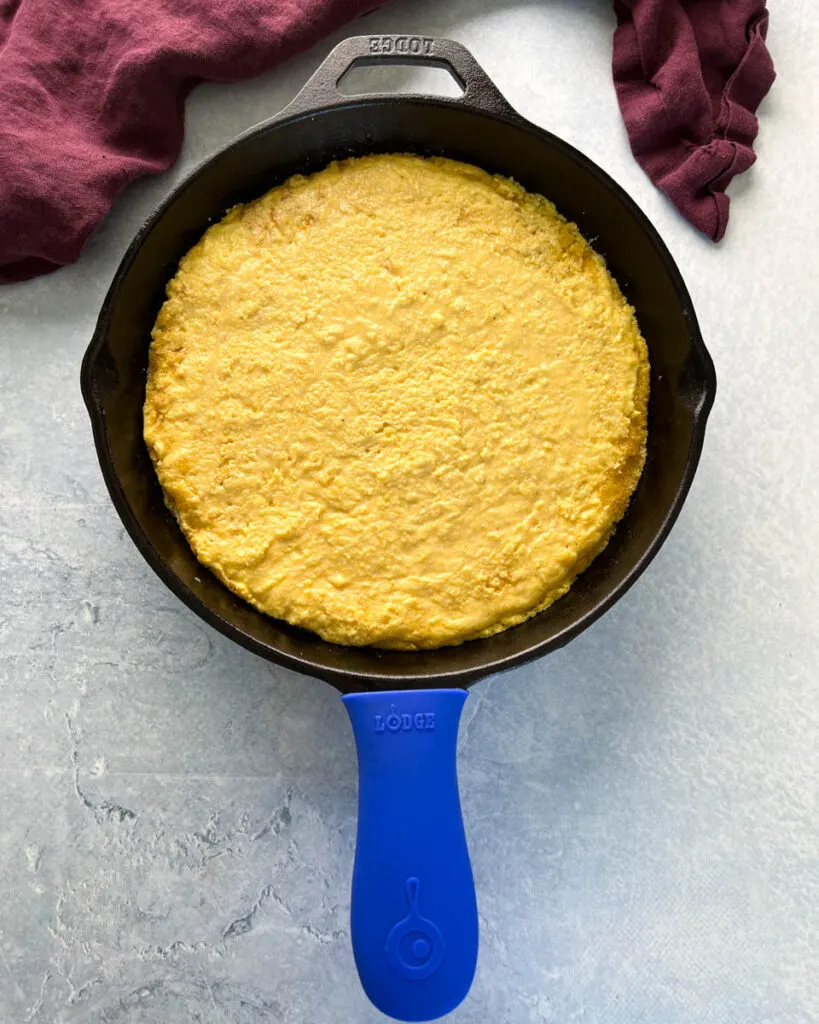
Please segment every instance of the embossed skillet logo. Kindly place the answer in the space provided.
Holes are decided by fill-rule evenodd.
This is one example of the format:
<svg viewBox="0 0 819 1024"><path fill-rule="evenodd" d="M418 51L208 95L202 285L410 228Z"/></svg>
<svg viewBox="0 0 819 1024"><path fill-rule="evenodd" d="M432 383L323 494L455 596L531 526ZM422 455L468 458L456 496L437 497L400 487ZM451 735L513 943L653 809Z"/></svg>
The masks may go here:
<svg viewBox="0 0 819 1024"><path fill-rule="evenodd" d="M380 714L374 714L374 731L381 733L386 732L393 733L410 731L414 730L425 731L435 730L435 712L396 713L395 705L391 705L390 713L386 715Z"/></svg>
<svg viewBox="0 0 819 1024"><path fill-rule="evenodd" d="M421 881L416 877L408 877L405 883L405 890L409 907L408 913L390 931L386 946L386 956L392 968L400 975L409 980L424 980L437 971L442 962L446 946L442 933L435 923L421 915L418 908Z"/></svg>
<svg viewBox="0 0 819 1024"><path fill-rule="evenodd" d="M370 36L369 41L369 52L377 54L398 54L431 55L433 51L433 38L410 36L400 36L396 37L384 36Z"/></svg>

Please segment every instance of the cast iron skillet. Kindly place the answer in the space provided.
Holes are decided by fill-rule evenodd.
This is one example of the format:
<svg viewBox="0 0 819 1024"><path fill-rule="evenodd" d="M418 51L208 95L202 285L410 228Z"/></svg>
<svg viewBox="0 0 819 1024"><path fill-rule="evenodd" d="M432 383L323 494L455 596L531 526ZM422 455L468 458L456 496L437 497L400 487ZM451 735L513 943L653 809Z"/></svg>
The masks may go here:
<svg viewBox="0 0 819 1024"><path fill-rule="evenodd" d="M523 119L511 108L468 51L453 41L410 36L361 36L342 41L285 111L240 137L181 183L137 233L110 287L82 366L82 387L103 474L115 506L138 549L171 590L213 627L265 658L326 680L343 692L358 744L360 780L359 832L353 887L352 936L357 965L369 997L384 1011L405 1020L430 1019L456 1006L470 986L477 949L477 914L457 795L454 749L465 684L561 647L608 609L640 575L663 542L679 512L695 472L716 387L713 364L703 342L687 290L669 252L643 213L609 176L571 146ZM180 257L234 204L256 197L293 174L315 172L337 157L396 151L447 155L514 178L530 190L544 194L593 241L634 308L650 350L651 382L647 463L627 513L607 548L559 602L525 623L489 639L435 651L393 652L341 647L261 614L230 592L198 562L166 507L142 437L142 413L150 331ZM429 64L447 69L464 89L460 99L387 94L350 98L337 91L340 79L354 64ZM388 225L393 212L385 206L382 217Z"/></svg>

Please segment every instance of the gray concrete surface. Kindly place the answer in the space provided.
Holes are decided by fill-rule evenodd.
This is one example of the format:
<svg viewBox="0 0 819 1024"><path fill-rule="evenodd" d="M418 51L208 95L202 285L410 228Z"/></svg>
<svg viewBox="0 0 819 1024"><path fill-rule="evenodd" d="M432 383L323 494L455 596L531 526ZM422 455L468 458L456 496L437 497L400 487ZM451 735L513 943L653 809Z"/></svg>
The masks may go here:
<svg viewBox="0 0 819 1024"><path fill-rule="evenodd" d="M650 184L630 156L610 80L612 13L606 0L503 4L401 0L368 19L368 30L448 34L468 44L518 110L584 149L630 191L663 233L689 284L721 381L699 475L678 526L648 573L615 609L561 654L475 687L466 708L459 752L463 799L479 894L482 938L478 977L452 1024L808 1024L819 1020L819 743L818 632L819 372L817 67L819 38L809 0L773 4L770 45L780 77L763 108L758 164L733 187L732 222L719 248L697 235ZM128 540L104 492L78 387L79 363L114 267L140 221L180 176L243 129L285 105L335 39L271 74L243 85L199 87L189 101L184 156L170 174L129 187L77 266L0 294L0 1023L245 1024L372 1024L383 1019L365 1000L354 972L347 921L355 820L355 766L351 734L337 694L327 685L268 665L208 629L163 588Z"/></svg>

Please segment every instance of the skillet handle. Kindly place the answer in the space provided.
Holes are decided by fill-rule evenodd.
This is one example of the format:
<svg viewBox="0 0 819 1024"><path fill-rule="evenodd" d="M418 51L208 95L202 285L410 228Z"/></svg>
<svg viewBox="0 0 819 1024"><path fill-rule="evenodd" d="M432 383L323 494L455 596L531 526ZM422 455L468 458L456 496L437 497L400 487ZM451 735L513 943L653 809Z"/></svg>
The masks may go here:
<svg viewBox="0 0 819 1024"><path fill-rule="evenodd" d="M474 976L478 946L478 920L474 884L461 815L456 770L456 743L461 710L468 694L463 689L430 689L426 690L356 693L342 698L352 724L357 747L359 771L358 830L352 888L351 935L356 966L366 994L379 1010L402 1021L429 1021L453 1010L467 994Z"/></svg>
<svg viewBox="0 0 819 1024"><path fill-rule="evenodd" d="M463 90L463 95L455 99L447 98L446 103L460 104L492 114L518 118L517 114L473 56L462 44L450 39L410 35L383 34L349 37L335 47L280 116L287 116L312 110L354 102L358 97L345 96L338 89L340 81L355 66L410 65L442 68L450 73ZM371 98L394 99L397 94L389 92L368 94Z"/></svg>

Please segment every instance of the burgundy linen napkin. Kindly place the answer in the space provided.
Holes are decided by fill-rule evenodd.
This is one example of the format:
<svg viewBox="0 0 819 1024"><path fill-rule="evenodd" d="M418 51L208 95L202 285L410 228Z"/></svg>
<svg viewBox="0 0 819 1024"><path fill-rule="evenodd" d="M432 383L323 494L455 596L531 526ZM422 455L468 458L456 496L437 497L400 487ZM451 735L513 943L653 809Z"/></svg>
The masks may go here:
<svg viewBox="0 0 819 1024"><path fill-rule="evenodd" d="M76 261L88 239L124 186L139 175L162 172L177 158L182 140L184 98L198 80L228 81L253 76L300 51L349 20L378 6L382 0L0 0L0 283L27 279ZM757 127L754 111L774 76L764 43L765 0L615 0L619 24L615 36L614 72L618 95L636 158L695 226L718 239L724 230L728 204L724 185L754 160L751 146Z"/></svg>
<svg viewBox="0 0 819 1024"><path fill-rule="evenodd" d="M125 185L139 176L165 171L179 155L184 127L183 103L192 86L202 80L226 82L254 76L296 54L349 20L378 6L384 0L0 0L0 283L27 279L77 261L85 244Z"/></svg>
<svg viewBox="0 0 819 1024"><path fill-rule="evenodd" d="M613 71L618 100L635 157L654 183L665 191L683 215L700 230L716 241L723 237L728 219L729 200L724 191L734 176L747 170L756 159L752 147L759 126L754 113L776 77L765 42L768 22L765 0L614 0L618 24L614 37Z"/></svg>

